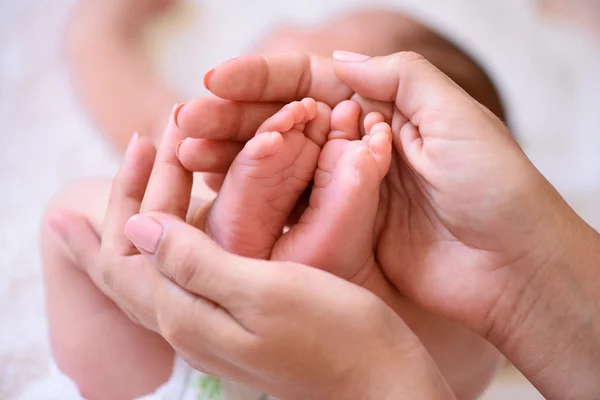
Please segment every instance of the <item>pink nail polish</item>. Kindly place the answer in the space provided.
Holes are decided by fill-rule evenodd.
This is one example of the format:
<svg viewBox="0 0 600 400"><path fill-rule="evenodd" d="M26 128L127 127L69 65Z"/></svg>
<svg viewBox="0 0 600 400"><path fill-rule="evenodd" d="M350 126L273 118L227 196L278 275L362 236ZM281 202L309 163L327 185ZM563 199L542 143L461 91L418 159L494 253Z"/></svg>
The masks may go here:
<svg viewBox="0 0 600 400"><path fill-rule="evenodd" d="M162 237L164 229L162 225L150 217L138 214L130 218L125 227L124 232L125 237L133 243L139 250L151 254L155 253Z"/></svg>
<svg viewBox="0 0 600 400"><path fill-rule="evenodd" d="M48 219L48 225L52 232L59 236L62 241L66 243L67 237L66 231L64 228L64 222L66 218L65 212L61 210L53 213Z"/></svg>
<svg viewBox="0 0 600 400"><path fill-rule="evenodd" d="M341 62L363 62L369 60L371 57L367 55L356 53L338 50L336 50L333 54L333 58Z"/></svg>
<svg viewBox="0 0 600 400"><path fill-rule="evenodd" d="M139 137L139 133L138 132L134 132L132 136L128 145L125 152L125 157L126 157L130 154L136 143Z"/></svg>
<svg viewBox="0 0 600 400"><path fill-rule="evenodd" d="M205 74L203 82L206 89L210 90L209 85L210 85L210 81L215 71L216 70L212 69Z"/></svg>
<svg viewBox="0 0 600 400"><path fill-rule="evenodd" d="M172 116L174 123L177 127L178 128L179 128L178 117L181 110L185 105L185 103L180 103L182 104L176 104L173 109Z"/></svg>
<svg viewBox="0 0 600 400"><path fill-rule="evenodd" d="M179 154L180 148L183 143L185 140L186 139L179 141L177 145L175 150L176 154L176 157L180 160Z"/></svg>

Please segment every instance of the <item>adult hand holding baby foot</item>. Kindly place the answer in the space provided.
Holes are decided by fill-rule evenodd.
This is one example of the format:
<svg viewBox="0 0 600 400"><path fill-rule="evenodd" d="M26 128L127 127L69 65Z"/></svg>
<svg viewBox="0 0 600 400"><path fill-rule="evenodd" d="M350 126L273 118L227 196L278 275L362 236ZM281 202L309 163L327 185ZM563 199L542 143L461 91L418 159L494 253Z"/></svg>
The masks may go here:
<svg viewBox="0 0 600 400"><path fill-rule="evenodd" d="M474 100L424 59L413 54L400 54L385 58L366 59L338 52L335 67L338 77L362 98L394 104L390 115L398 159L388 178L387 226L383 228L378 255L386 274L403 292L430 310L467 325L496 345L547 397L566 398L594 398L600 391L593 378L600 370L600 347L594 344L597 330L580 325L587 333L583 345L573 346L579 335L574 336L567 330L547 336L548 328L565 317L571 321L585 321L591 311L599 318L596 285L580 286L567 282L586 276L594 266L598 234L580 219L526 157L501 121ZM577 377L562 373L565 364L579 364ZM567 389L563 384L577 380L581 386ZM583 295L572 303L569 297L578 292Z"/></svg>
<svg viewBox="0 0 600 400"><path fill-rule="evenodd" d="M599 390L592 386L599 367L600 349L594 345L595 330L583 321L590 312L597 316L596 284L584 279L580 288L576 284L591 271L599 236L575 214L528 160L503 124L438 70L419 56L409 53L376 58L338 52L333 67L324 59L306 56L244 57L227 62L207 76L207 87L222 99L214 121L229 118L217 135L214 126L198 126L200 112L193 102L181 111L180 125L187 136L203 139L180 150L181 161L193 169L202 157L202 149L208 139L234 138L242 141L255 118L278 101L291 100L298 96L310 96L333 105L350 97L362 104L365 111L380 111L392 125L396 155L390 172L383 183L376 256L388 278L404 293L426 308L468 326L494 343L549 397L590 398ZM568 329L548 334L557 319L567 318L585 332L586 341ZM566 382L576 378L560 366L579 364L577 389ZM236 152L232 151L213 166L212 173L229 164ZM570 302L573 293L580 293L582 297Z"/></svg>
<svg viewBox="0 0 600 400"><path fill-rule="evenodd" d="M253 260L234 255L222 249L198 229L184 222L190 199L191 175L175 160L175 148L180 138L174 124L169 124L153 169L150 161L154 158L151 145L145 138L134 138L129 147L122 167L114 182L107 214L107 225L101 243L83 217L71 215L54 223L77 262L111 298L138 321L162 335L186 361L199 370L252 386L286 399L332 399L395 398L406 396L417 399L450 399L455 398L435 364L417 337L381 300L367 291L319 270L294 263ZM368 349L369 359L364 359L364 349ZM226 192L221 198L228 201ZM291 109L299 108L296 102Z"/></svg>
<svg viewBox="0 0 600 400"><path fill-rule="evenodd" d="M497 352L486 342L465 328L430 313L417 306L398 291L382 273L377 253L377 240L381 235L381 223L388 217L382 212L371 214L378 206L380 186L385 200L385 185L380 185L381 177L366 172L371 169L361 168L360 179L348 179L347 168L333 168L337 163L330 163L329 169L339 171L331 175L334 190L325 201L317 201L325 191L319 191L311 197L321 207L313 207L312 214L318 223L306 224L306 218L298 228L309 234L303 235L302 240L295 243L296 251L284 250L288 260L318 267L367 288L387 302L423 341L458 397L467 399L479 396L495 373L499 360ZM384 125L381 113L374 113L360 125L360 108L353 102L346 102L353 92L336 77L330 60L318 57L311 59L301 55L279 56L264 58L257 56L244 57L227 62L217 68L206 76L207 86L219 96L229 99L201 98L185 105L178 114L177 120L182 133L189 137L179 146L179 159L188 169L200 172L211 172L211 183L222 183L224 179L214 174L227 172L245 141L251 139L268 114L275 112L284 102L305 96L312 97L334 107L332 118L333 138L345 139L360 138L360 131ZM344 254L347 263L334 262L338 253ZM356 231L362 240L354 240L356 235L347 234ZM282 253L277 251L271 255L276 258ZM273 76L264 68L272 68ZM334 146L335 139L325 147ZM309 204L300 204L302 209Z"/></svg>

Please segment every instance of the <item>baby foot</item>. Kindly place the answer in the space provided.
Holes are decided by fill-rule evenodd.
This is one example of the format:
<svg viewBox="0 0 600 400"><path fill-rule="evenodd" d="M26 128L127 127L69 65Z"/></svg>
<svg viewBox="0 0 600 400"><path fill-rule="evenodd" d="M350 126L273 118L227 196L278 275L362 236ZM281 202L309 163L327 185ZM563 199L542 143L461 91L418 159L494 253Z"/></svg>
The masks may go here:
<svg viewBox="0 0 600 400"><path fill-rule="evenodd" d="M309 205L298 222L276 243L271 258L293 261L313 266L362 285L370 276L376 266L373 249L376 216L379 204L381 182L388 172L391 161L391 129L380 113L370 113L365 120L365 136L360 140L358 125L360 109L356 103L349 101L340 104L332 112L332 132L320 155Z"/></svg>
<svg viewBox="0 0 600 400"><path fill-rule="evenodd" d="M221 190L210 211L206 221L206 229L221 246L228 250L244 256L259 258L268 258L275 243L281 236L287 219L302 194L306 190L313 178L322 146L325 142L329 128L329 109L323 104L317 104L313 99L305 99L300 102L290 103L264 123L259 129L256 136L248 142L231 166Z"/></svg>

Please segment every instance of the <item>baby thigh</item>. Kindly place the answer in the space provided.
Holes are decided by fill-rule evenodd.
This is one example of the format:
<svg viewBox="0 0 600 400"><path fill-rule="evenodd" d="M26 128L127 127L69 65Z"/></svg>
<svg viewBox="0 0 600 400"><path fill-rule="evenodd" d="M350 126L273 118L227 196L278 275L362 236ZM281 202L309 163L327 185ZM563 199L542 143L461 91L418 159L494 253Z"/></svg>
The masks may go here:
<svg viewBox="0 0 600 400"><path fill-rule="evenodd" d="M85 272L78 269L49 225L47 217L57 210L67 210L85 215L100 235L111 186L111 179L95 179L74 182L59 192L49 206L41 230L41 249L46 297L47 316L52 354L59 369L73 380L84 397L113 399L132 398L152 392L170 378L173 362L173 350L161 337L131 322L121 310L94 285Z"/></svg>

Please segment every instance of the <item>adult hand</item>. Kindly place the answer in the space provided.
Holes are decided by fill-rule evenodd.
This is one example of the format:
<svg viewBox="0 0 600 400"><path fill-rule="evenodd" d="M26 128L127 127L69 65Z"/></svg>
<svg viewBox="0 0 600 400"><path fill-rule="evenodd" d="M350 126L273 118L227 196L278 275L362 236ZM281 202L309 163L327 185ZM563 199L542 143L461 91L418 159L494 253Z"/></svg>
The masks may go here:
<svg viewBox="0 0 600 400"><path fill-rule="evenodd" d="M179 158L187 167L199 171L223 172L235 155L237 146L252 134L262 113L269 113L280 102L309 96L332 105L350 97L362 104L365 111L381 111L392 124L397 153L394 165L383 186L379 222L377 256L387 276L403 292L430 310L467 325L497 345L547 396L589 398L600 388L591 386L600 366L600 347L596 340L600 318L596 283L582 282L592 269L589 259L598 259L592 248L598 248L598 235L579 218L529 161L500 120L469 96L446 76L421 57L411 53L401 53L387 57L373 58L338 52L336 61L304 55L263 57L251 56L229 61L207 74L206 85L213 93L226 100L200 100L185 106L177 119L184 135L203 139L187 141L180 147ZM580 334L567 327L549 336L555 321L565 318L585 332ZM574 376L562 373L573 362L580 366L577 389L565 384ZM219 160L204 158L208 147L221 151ZM591 314L593 323L585 323L585 316ZM213 112L210 118L200 104ZM205 139L227 139L232 141L219 142Z"/></svg>
<svg viewBox="0 0 600 400"><path fill-rule="evenodd" d="M197 369L243 383L285 399L351 399L378 398L453 399L454 395L444 381L437 367L416 336L380 299L363 289L317 269L293 263L260 261L236 256L223 250L200 231L180 220L165 214L152 213L133 216L126 229L126 234L167 279L155 284L156 308L159 331L184 359ZM143 232L156 232L155 248L148 248L148 237Z"/></svg>
<svg viewBox="0 0 600 400"><path fill-rule="evenodd" d="M184 222L191 185L189 175L174 159L177 130L169 125L148 185L154 152L146 138L135 138L129 146L123 165L114 182L107 214L107 225L100 244L89 224L81 216L67 215L55 223L78 264L125 310L137 320L163 336L187 362L201 371L231 379L285 399L354 399L377 398L451 399L455 398L433 361L417 337L381 300L366 290L317 269L292 263L252 260L230 254L220 248L198 229ZM149 211L137 215L141 208Z"/></svg>
<svg viewBox="0 0 600 400"><path fill-rule="evenodd" d="M74 257L75 264L82 268L99 289L110 298L133 320L152 330L156 329L156 320L152 294L148 285L130 283L152 281L161 276L123 235L125 225L132 213L156 211L168 212L185 219L189 204L192 181L192 174L182 169L174 154L176 145L182 138L177 128L171 121L165 131L162 145L157 152L149 140L136 134L132 138L126 152L124 160L111 189L108 207L103 224L100 237L85 218L72 213L60 211L50 216L50 224L63 240L67 248Z"/></svg>
<svg viewBox="0 0 600 400"><path fill-rule="evenodd" d="M262 105L264 111L278 105L271 102L307 95L332 105L344 99L351 98L363 105L364 113L375 110L382 112L392 124L396 154L391 170L383 185L379 219L377 256L385 272L398 287L431 309L464 323L487 337L489 314L506 285L504 274L493 273L472 274L490 259L501 271L506 261L497 259L495 246L506 241L481 236L506 236L520 245L516 250L508 243L509 254L501 254L508 260L520 259L522 250L529 250L522 237L537 228L538 214L531 216L537 225L528 224L525 232L514 238L512 232L488 228L507 218L495 209L501 203L522 195L522 186L528 195L538 187L528 188L530 176L539 177L501 122L487 112L428 62L413 53L400 53L394 56L370 59L359 55L360 62L348 62L349 54L339 53L346 60L332 65L329 59L304 56L243 57L226 62L207 74L206 85L217 96L239 102L198 100L185 106L177 117L183 135L204 139L184 141L179 149L179 158L185 166L196 171L220 171L228 167L237 151L221 152L219 159L206 169L206 163L215 160L206 156L207 150L224 149L231 141L214 142L210 139L233 138L244 142L260 114L254 110ZM494 291L487 285L464 285L463 278L475 282L491 279ZM517 180L505 178L506 167L519 172ZM442 273L455 278L455 285L439 279ZM505 207L506 211L528 213L520 207ZM503 195L489 201L488 196L492 190ZM206 108L214 113L214 124L209 122ZM529 176L520 174L524 167ZM240 103L258 101L263 103Z"/></svg>

